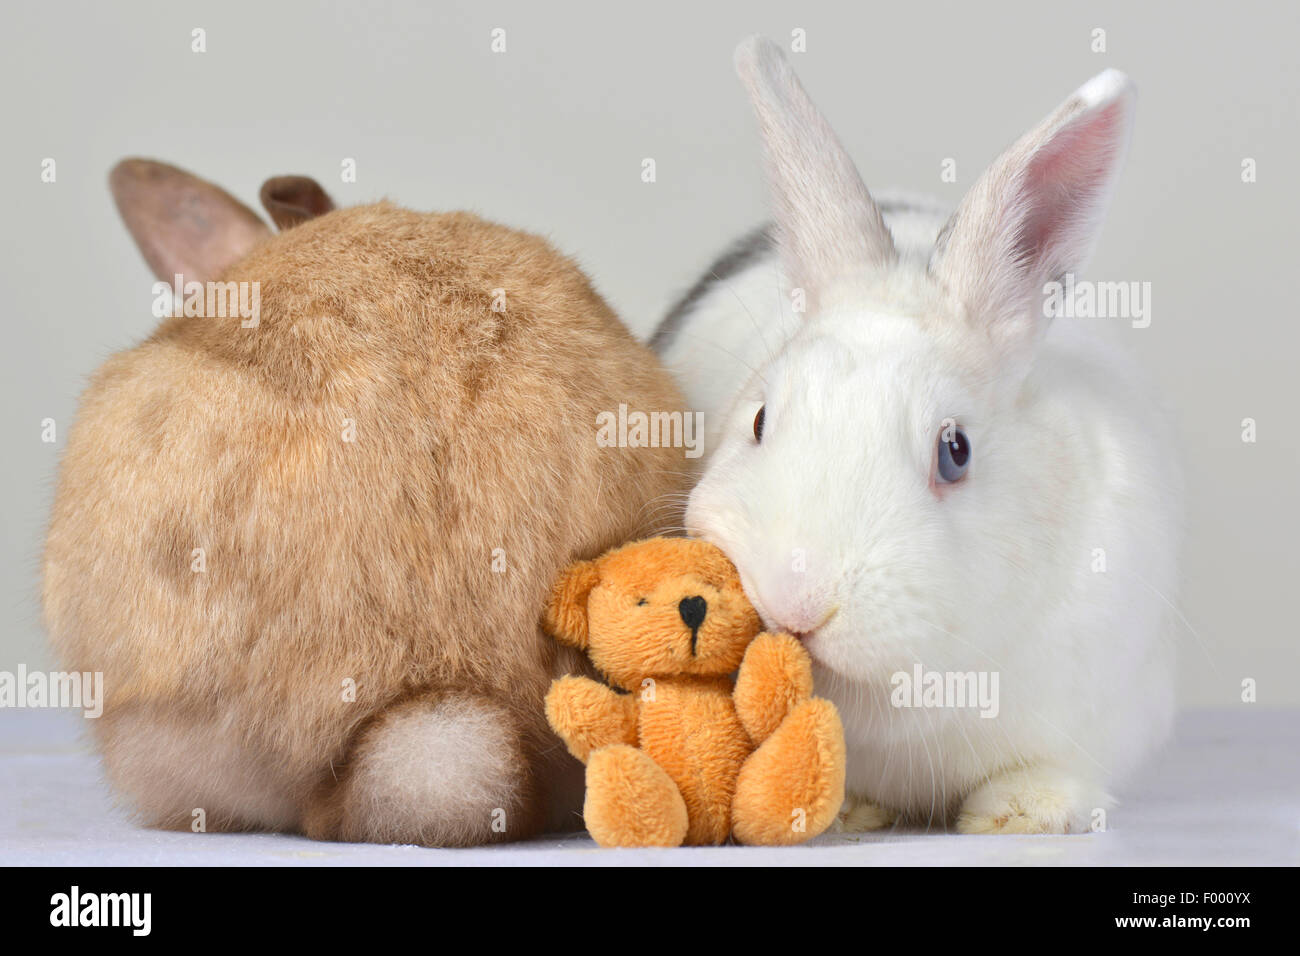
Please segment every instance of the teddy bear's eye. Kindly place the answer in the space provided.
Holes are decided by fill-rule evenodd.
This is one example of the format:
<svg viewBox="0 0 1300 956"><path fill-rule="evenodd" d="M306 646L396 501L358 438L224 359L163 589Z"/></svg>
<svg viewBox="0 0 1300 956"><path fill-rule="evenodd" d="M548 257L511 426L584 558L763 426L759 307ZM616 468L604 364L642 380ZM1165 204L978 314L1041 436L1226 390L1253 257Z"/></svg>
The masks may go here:
<svg viewBox="0 0 1300 956"><path fill-rule="evenodd" d="M643 606L649 603L646 598L640 598L637 603L638 606Z"/></svg>

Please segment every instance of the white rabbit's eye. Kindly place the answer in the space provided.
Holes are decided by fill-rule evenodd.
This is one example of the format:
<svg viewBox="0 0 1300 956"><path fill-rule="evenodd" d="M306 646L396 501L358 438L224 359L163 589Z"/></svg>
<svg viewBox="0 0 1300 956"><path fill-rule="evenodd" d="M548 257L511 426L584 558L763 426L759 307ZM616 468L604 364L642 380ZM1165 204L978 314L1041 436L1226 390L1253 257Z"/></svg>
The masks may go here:
<svg viewBox="0 0 1300 956"><path fill-rule="evenodd" d="M756 442L761 443L763 433L765 417L765 406L761 406L756 415L753 424L753 430Z"/></svg>
<svg viewBox="0 0 1300 956"><path fill-rule="evenodd" d="M947 436L941 434L938 442L937 457L937 472L940 481L950 483L960 480L966 473L971 458L971 445L966 435L961 430L955 430Z"/></svg>

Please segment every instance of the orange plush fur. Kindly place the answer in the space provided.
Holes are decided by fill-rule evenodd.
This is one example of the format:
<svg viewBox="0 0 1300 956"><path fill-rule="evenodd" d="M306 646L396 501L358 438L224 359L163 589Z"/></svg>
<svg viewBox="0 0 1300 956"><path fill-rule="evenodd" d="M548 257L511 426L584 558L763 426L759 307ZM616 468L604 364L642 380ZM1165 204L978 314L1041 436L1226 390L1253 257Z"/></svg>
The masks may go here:
<svg viewBox="0 0 1300 956"><path fill-rule="evenodd" d="M277 235L227 192L165 164L133 159L116 169L112 184L122 213L158 277L260 283L260 324L245 329L239 317L167 318L144 342L107 360L86 389L64 454L44 558L44 607L50 637L67 669L104 672L104 717L91 722L110 782L147 825L189 830L202 817L206 830L283 829L325 839L459 845L520 838L570 818L581 801L581 767L556 748L541 707L549 682L581 660L546 637L538 623L555 577L573 560L647 532L651 501L677 501L691 481L681 448L599 448L595 416L623 404L647 410L681 409L684 401L652 353L634 340L576 265L540 238L461 213L423 214L383 202L338 211L314 182L293 177L272 180L263 199L285 231Z"/></svg>
<svg viewBox="0 0 1300 956"><path fill-rule="evenodd" d="M556 680L546 698L546 718L572 754L587 764L584 820L595 841L604 846L663 846L719 844L732 835L746 844L795 844L822 833L834 820L843 800L845 750L839 717L830 701L812 697L811 661L794 637L764 633L730 560L712 544L686 538L656 538L635 542L570 568L555 587L545 623L559 641L584 650L613 687L577 675Z"/></svg>

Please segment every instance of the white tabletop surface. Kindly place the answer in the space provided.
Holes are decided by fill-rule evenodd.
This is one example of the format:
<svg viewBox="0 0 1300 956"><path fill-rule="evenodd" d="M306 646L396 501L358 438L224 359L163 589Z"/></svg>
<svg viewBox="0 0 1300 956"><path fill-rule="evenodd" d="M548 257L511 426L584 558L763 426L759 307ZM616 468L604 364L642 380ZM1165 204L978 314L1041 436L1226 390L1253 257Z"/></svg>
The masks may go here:
<svg viewBox="0 0 1300 956"><path fill-rule="evenodd" d="M1242 709L1230 712L1193 712L1182 715L1174 738L1110 813L1107 832L1064 836L969 836L911 828L859 835L829 834L803 847L785 849L729 847L668 850L601 850L583 833L551 836L523 843L468 850L441 850L416 847L319 843L297 836L274 834L194 834L140 829L115 805L95 759L78 736L78 718L64 711L0 709L0 865L202 865L593 865L630 863L656 865L1063 865L1300 864L1300 711Z"/></svg>

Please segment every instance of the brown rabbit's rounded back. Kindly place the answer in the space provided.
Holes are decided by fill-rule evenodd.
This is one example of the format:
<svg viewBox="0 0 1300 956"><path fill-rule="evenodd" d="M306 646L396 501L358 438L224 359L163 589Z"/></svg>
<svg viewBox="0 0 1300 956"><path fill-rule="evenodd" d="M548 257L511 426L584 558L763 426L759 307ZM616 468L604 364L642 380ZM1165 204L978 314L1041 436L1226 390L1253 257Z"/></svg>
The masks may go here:
<svg viewBox="0 0 1300 956"><path fill-rule="evenodd" d="M223 282L258 283L261 315L250 329L238 318L168 318L150 339L104 364L85 393L63 464L44 561L47 629L67 667L105 673L106 709L97 729L110 777L153 824L188 826L188 809L204 798L204 776L242 771L248 778L233 794L208 781L209 814L231 826L301 826L312 795L381 712L421 695L468 693L495 701L516 721L528 761L547 748L540 701L558 662L537 623L552 582L568 562L656 530L648 521L654 500L689 488L690 462L679 448L599 448L595 416L623 404L647 410L683 409L683 400L652 354L633 339L575 265L537 238L465 214L421 215L385 203L331 212L261 242L220 277ZM174 756L142 753L141 731L163 726L178 737ZM159 763L173 757L197 762L191 774L159 775ZM205 734L222 742L224 757L200 745Z"/></svg>

